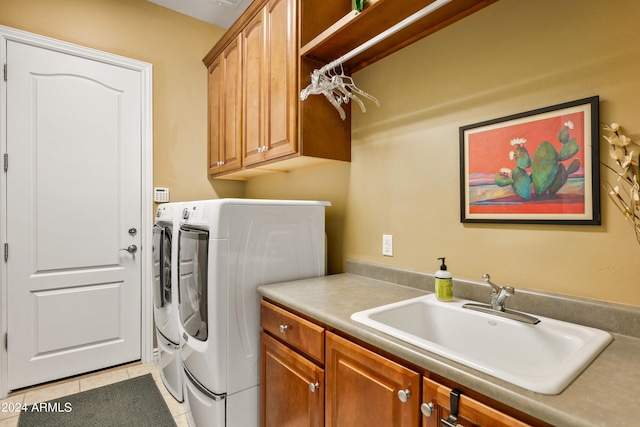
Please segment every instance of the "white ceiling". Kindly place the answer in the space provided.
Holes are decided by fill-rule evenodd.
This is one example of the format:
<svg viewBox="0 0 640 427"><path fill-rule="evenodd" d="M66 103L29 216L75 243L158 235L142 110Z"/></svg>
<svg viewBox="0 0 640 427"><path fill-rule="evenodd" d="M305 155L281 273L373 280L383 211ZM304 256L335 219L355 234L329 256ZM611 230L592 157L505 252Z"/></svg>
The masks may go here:
<svg viewBox="0 0 640 427"><path fill-rule="evenodd" d="M229 28L252 2L252 0L148 0L148 1L189 16L212 24L225 29ZM235 5L228 5L231 3L235 3Z"/></svg>

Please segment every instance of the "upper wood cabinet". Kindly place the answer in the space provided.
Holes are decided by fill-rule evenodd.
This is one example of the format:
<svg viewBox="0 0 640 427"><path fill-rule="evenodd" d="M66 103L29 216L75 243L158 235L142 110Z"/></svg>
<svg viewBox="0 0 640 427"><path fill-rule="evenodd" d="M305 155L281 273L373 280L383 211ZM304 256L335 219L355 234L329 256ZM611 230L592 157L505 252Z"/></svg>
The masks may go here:
<svg viewBox="0 0 640 427"><path fill-rule="evenodd" d="M315 99L302 105L299 98L300 90L309 84L309 74L316 66L313 61L302 64L299 55L299 0L255 0L203 60L210 70L209 108L211 116L217 114L227 118L227 123L209 119L210 162L209 175L229 179L245 179L266 173L296 169L307 163L331 160L350 161L350 120L342 121L333 108L326 100ZM240 47L241 67L238 72L240 94L239 135L240 146L238 163L233 163L234 168L227 166L229 160L221 160L221 149L219 143L229 125L229 118L236 115L236 105L224 98L226 93L236 93L235 81L226 80L230 73L216 73L215 68L228 47L236 44ZM234 108L233 112L225 116L228 107Z"/></svg>
<svg viewBox="0 0 640 427"><path fill-rule="evenodd" d="M307 164L316 164L332 160L351 161L351 104L343 104L347 120L342 120L333 106L322 95L311 95L304 101L300 100L300 91L309 85L311 72L336 59L433 2L433 0L368 0L362 13L354 14L349 0L254 0L237 21L211 50L203 60L209 71L209 175L230 179L245 179L266 173L294 170ZM489 5L498 0L455 0L344 64L344 70L348 73L358 70L411 43Z"/></svg>
<svg viewBox="0 0 640 427"><path fill-rule="evenodd" d="M242 101L241 93L242 85L240 72L242 67L241 44L241 38L237 36L232 43L228 45L216 60L208 67L209 73L209 174L213 174L237 170L242 166L241 149L241 115Z"/></svg>
<svg viewBox="0 0 640 427"><path fill-rule="evenodd" d="M296 127L297 109L297 53L296 38L291 36L296 26L295 19L295 0L271 0L243 30L244 86L243 112L244 116L243 149L244 165L249 166L265 161L296 153L297 147Z"/></svg>
<svg viewBox="0 0 640 427"><path fill-rule="evenodd" d="M267 37L266 67L267 77L267 83L265 92L267 112L266 116L267 120L265 148L265 159L271 159L294 153L297 149L296 133L297 127L297 113L299 94L297 82L298 81L297 4L297 0L270 0L266 7Z"/></svg>
<svg viewBox="0 0 640 427"><path fill-rule="evenodd" d="M266 26L265 10L261 10L244 29L242 33L243 45L243 58L244 62L243 75L243 123L242 148L245 165L254 163L260 159L265 136L265 115L264 88L267 83L264 71L267 47L265 30Z"/></svg>

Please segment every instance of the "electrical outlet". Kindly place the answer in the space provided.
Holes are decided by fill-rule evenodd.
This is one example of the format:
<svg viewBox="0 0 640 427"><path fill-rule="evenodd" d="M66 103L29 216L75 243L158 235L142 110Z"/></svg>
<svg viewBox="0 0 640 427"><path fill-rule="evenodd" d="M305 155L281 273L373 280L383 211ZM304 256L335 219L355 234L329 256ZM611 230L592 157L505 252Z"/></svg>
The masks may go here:
<svg viewBox="0 0 640 427"><path fill-rule="evenodd" d="M382 239L382 255L387 256L393 256L393 237L394 236L390 235L383 234Z"/></svg>

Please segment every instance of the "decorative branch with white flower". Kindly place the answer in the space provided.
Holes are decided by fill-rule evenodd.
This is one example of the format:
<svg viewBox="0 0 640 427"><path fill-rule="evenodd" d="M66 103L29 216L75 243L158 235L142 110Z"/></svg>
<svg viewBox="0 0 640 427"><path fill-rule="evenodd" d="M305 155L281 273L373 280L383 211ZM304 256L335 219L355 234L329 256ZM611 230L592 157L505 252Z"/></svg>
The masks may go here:
<svg viewBox="0 0 640 427"><path fill-rule="evenodd" d="M616 185L605 182L603 186L616 206L633 226L636 238L640 244L640 186L638 180L638 176L640 171L638 162L639 146L631 141L631 139L621 133L621 127L617 122L604 126L604 130L611 133L613 135L603 135L603 137L610 145L610 157L614 159L619 168L618 169L604 163L602 164L617 176Z"/></svg>

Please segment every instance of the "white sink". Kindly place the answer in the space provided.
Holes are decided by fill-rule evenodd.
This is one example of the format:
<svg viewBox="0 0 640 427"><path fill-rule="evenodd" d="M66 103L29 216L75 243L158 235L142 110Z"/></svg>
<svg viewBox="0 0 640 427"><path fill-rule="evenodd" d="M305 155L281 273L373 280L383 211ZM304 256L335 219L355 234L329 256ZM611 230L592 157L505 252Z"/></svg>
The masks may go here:
<svg viewBox="0 0 640 427"><path fill-rule="evenodd" d="M425 296L398 302L355 313L350 317L358 322L424 349L532 391L544 394L558 394L585 369L613 339L609 333L596 329L538 316L540 323L534 325L462 308L464 304L472 301L456 299L450 302L439 302L433 293Z"/></svg>

